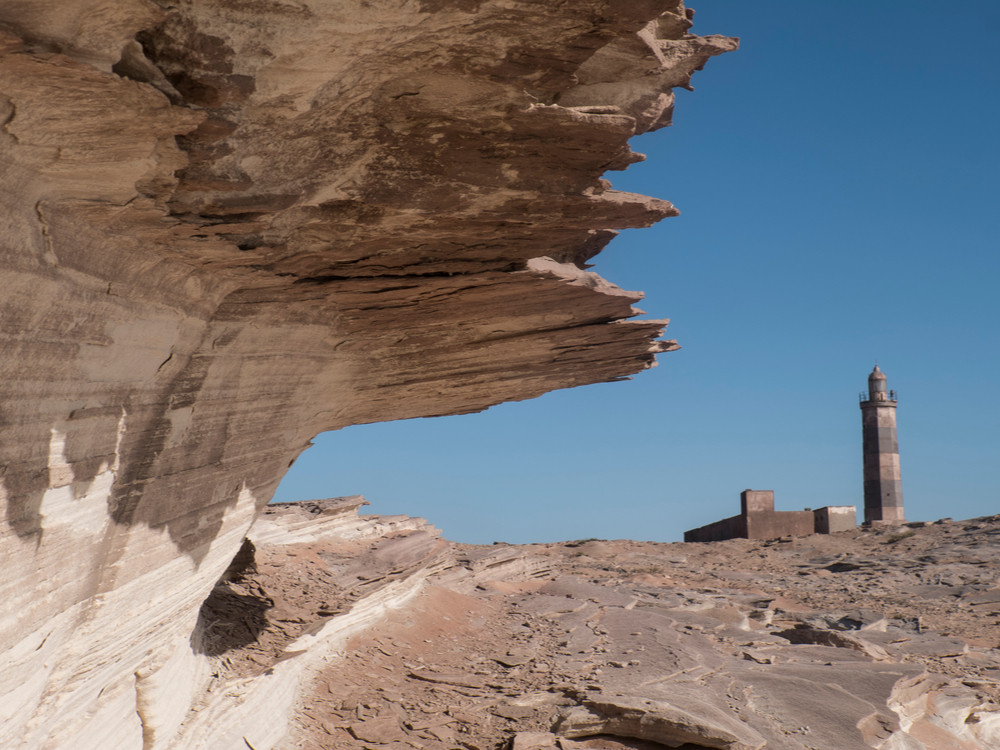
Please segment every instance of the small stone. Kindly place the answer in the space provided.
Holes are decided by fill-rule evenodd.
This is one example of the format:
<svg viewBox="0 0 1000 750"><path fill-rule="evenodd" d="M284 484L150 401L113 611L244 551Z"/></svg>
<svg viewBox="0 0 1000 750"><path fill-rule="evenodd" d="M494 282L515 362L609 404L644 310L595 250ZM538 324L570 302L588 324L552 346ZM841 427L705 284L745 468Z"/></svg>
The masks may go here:
<svg viewBox="0 0 1000 750"><path fill-rule="evenodd" d="M512 750L544 750L557 747L557 739L555 735L547 732L520 732L514 735L510 746Z"/></svg>
<svg viewBox="0 0 1000 750"><path fill-rule="evenodd" d="M368 742L386 744L407 739L407 734L395 717L384 717L371 719L349 725L348 730L356 739Z"/></svg>

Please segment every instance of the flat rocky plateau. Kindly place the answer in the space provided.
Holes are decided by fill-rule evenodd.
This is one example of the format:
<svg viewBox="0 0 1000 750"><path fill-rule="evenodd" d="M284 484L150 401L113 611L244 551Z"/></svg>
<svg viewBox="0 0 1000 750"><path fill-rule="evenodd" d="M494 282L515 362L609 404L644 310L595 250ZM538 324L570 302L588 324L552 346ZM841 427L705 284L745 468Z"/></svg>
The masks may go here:
<svg viewBox="0 0 1000 750"><path fill-rule="evenodd" d="M553 544L472 546L447 542L421 519L356 515L364 499L356 497L270 506L248 535L251 540L201 612L218 688L266 676L280 663L310 663L295 709L286 748L515 748L720 748L728 750L852 750L861 748L975 750L1000 747L1000 550L1000 516L761 541L735 540L706 544L581 540Z"/></svg>

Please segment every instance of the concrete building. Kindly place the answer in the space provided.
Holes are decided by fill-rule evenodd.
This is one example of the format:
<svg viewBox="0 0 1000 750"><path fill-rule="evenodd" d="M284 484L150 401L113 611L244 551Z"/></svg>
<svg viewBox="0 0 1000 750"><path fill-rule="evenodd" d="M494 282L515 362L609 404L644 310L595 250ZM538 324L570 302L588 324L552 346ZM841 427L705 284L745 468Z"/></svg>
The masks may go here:
<svg viewBox="0 0 1000 750"><path fill-rule="evenodd" d="M896 421L897 400L895 392L887 389L886 377L876 364L868 379L868 392L861 394L860 406L862 414L864 478L864 523L901 522L905 520L904 515Z"/></svg>
<svg viewBox="0 0 1000 750"><path fill-rule="evenodd" d="M856 506L827 506L813 510L814 520L814 533L829 534L852 529L857 526L857 513Z"/></svg>
<svg viewBox="0 0 1000 750"><path fill-rule="evenodd" d="M685 532L684 542L710 542L734 538L767 539L785 536L809 535L815 533L833 533L854 528L856 524L856 506L829 506L814 510L792 511L774 511L774 494L772 490L747 490L741 493L741 514Z"/></svg>
<svg viewBox="0 0 1000 750"><path fill-rule="evenodd" d="M862 414L864 475L864 520L865 524L905 522L904 516L896 422L897 401L895 392L888 389L886 377L876 364L868 379L868 391L861 394L860 405ZM814 510L794 511L775 511L773 490L748 490L741 493L741 514L684 532L684 542L707 542L735 538L762 539L818 533L834 533L856 527L856 506L828 506Z"/></svg>

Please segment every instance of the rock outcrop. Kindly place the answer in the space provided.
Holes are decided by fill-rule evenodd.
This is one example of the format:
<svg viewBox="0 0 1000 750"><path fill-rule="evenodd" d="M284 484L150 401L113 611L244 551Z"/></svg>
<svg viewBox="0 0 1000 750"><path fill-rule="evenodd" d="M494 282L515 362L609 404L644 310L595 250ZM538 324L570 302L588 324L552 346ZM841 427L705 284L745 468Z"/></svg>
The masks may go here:
<svg viewBox="0 0 1000 750"><path fill-rule="evenodd" d="M285 471L318 432L364 422L467 412L558 388L627 377L676 345L657 339L664 321L631 321L639 298L586 271L586 262L622 227L644 226L676 212L668 202L615 191L600 176L642 158L628 149L628 137L669 123L672 95L711 56L735 48L734 39L690 36L690 14L678 0L581 0L571 3L486 0L416 0L409 2L67 0L59 3L15 0L0 7L0 276L2 283L0 398L0 557L5 615L0 623L0 744L5 747L180 748L199 715L226 724L210 710L192 714L211 681L208 626L198 613Z"/></svg>

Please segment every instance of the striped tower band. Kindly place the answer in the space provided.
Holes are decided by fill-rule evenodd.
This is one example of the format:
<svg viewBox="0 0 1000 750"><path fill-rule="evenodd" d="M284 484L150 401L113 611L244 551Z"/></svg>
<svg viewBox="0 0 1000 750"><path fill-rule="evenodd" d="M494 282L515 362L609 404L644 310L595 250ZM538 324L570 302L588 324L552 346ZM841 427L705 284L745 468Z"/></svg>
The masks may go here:
<svg viewBox="0 0 1000 750"><path fill-rule="evenodd" d="M866 523L877 522L901 522L905 520L904 513L896 422L897 401L894 392L887 389L886 377L876 364L868 379L869 390L862 398L860 405L862 415L864 474L864 518Z"/></svg>

